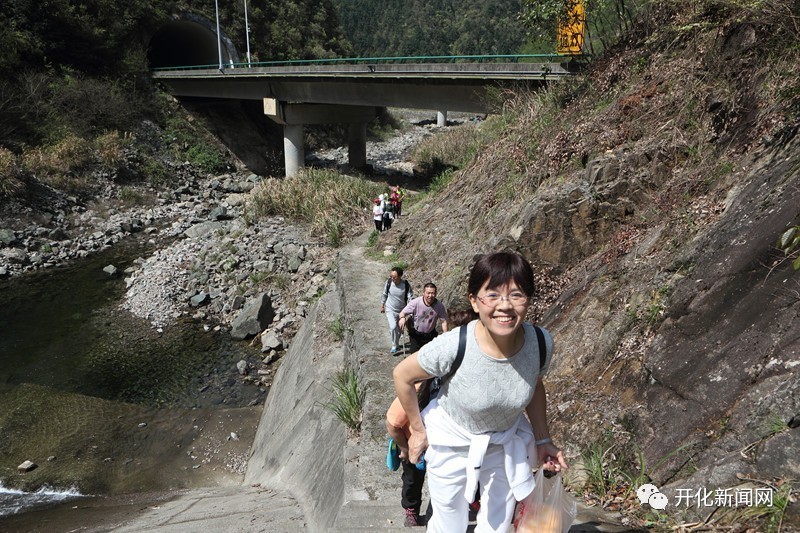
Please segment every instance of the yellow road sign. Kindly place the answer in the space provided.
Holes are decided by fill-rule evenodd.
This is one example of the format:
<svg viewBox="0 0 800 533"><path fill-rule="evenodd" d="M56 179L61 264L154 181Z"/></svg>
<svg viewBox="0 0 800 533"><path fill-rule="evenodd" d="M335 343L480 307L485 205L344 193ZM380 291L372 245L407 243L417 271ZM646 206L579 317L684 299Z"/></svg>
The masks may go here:
<svg viewBox="0 0 800 533"><path fill-rule="evenodd" d="M586 21L585 8L582 0L565 0L566 14L558 19L557 46L557 53L569 55L578 55L583 53L585 22Z"/></svg>

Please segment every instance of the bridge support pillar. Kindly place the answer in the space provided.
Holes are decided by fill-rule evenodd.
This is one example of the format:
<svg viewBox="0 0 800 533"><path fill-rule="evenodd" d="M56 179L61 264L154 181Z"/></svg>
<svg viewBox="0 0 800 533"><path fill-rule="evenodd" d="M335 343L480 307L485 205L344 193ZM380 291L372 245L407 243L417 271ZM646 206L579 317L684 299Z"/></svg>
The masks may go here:
<svg viewBox="0 0 800 533"><path fill-rule="evenodd" d="M350 125L349 140L349 164L355 168L363 168L366 164L366 125L378 116L379 108L374 106L339 105L323 104L289 103L270 98L263 98L264 113L272 120L284 126L284 149L286 176L295 175L304 164L303 124L321 124L346 123Z"/></svg>
<svg viewBox="0 0 800 533"><path fill-rule="evenodd" d="M366 138L367 124L363 122L349 123L348 160L350 167L359 169L366 167L367 163L366 154Z"/></svg>
<svg viewBox="0 0 800 533"><path fill-rule="evenodd" d="M446 127L447 125L447 111L445 110L443 111L438 111L437 114L437 126L440 127Z"/></svg>
<svg viewBox="0 0 800 533"><path fill-rule="evenodd" d="M286 177L295 176L304 165L303 128L303 124L285 124L283 128L284 130L284 149L285 169Z"/></svg>

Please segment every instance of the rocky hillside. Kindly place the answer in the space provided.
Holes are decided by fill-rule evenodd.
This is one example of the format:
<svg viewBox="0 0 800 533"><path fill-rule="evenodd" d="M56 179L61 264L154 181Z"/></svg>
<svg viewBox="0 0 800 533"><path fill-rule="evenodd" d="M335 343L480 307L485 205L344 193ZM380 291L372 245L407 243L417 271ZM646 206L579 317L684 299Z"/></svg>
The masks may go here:
<svg viewBox="0 0 800 533"><path fill-rule="evenodd" d="M558 358L547 380L554 430L575 461L603 464L580 480L607 508L640 508L635 498L616 498L629 477L643 472L673 499L680 489L734 489L746 482L774 488L785 497L800 475L800 379L800 276L775 246L780 234L800 222L800 73L797 3L767 2L759 12L725 9L723 3L688 4L650 14L649 26L593 66L580 81L539 94L517 95L504 114L483 124L484 134L492 139L465 168L454 173L445 191L411 210L401 232L382 235L381 245L395 246L410 265L409 276L420 282L434 279L448 304L463 304L466 277L474 254L509 247L526 254L539 270L541 292L534 318L555 333ZM784 521L798 521L798 503L789 503ZM711 522L735 521L741 514L720 512ZM711 510L693 501L691 507L705 518ZM686 509L667 514L676 522Z"/></svg>

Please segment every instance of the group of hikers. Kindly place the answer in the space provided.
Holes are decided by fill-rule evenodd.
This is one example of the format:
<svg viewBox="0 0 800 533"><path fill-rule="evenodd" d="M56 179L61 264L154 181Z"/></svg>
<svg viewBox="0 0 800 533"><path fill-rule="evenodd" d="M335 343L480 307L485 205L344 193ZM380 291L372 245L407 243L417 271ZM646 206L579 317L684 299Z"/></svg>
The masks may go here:
<svg viewBox="0 0 800 533"><path fill-rule="evenodd" d="M394 186L388 193L383 193L374 199L373 214L373 219L376 230L380 232L391 228L393 220L401 215L403 198L405 194L404 190L398 186Z"/></svg>
<svg viewBox="0 0 800 533"><path fill-rule="evenodd" d="M470 271L467 289L470 308L449 313L438 297L435 283L425 283L422 296L416 297L401 268L393 268L382 290L381 309L389 324L392 355L406 354L392 372L397 396L386 414L387 430L402 464L401 504L405 512L405 526L426 525L429 532L463 532L468 528L470 511L477 512L475 532L506 532L511 525L516 505L532 492L535 485L532 469L540 467L556 472L568 467L564 454L551 440L546 413L546 394L542 378L549 368L553 351L553 340L549 332L524 320L534 294L533 270L525 258L515 252L498 252L479 256ZM421 515L422 487L427 476L430 498L427 518ZM404 331L408 333L410 348L403 341Z"/></svg>

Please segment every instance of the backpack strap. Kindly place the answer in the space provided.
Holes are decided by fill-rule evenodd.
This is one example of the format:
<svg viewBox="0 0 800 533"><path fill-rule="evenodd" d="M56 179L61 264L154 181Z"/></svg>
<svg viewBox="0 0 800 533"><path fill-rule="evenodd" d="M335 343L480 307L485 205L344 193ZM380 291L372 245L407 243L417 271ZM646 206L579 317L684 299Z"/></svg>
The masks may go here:
<svg viewBox="0 0 800 533"><path fill-rule="evenodd" d="M406 280L402 280L405 285L405 302L408 303L408 297L410 290L410 283ZM384 290L384 295L387 299L389 295L390 285L392 281L390 277L386 283Z"/></svg>
<svg viewBox="0 0 800 533"><path fill-rule="evenodd" d="M547 357L547 351L546 344L542 330L539 326L534 326L537 338L539 350L540 365L539 370L541 372L545 365Z"/></svg>
<svg viewBox="0 0 800 533"><path fill-rule="evenodd" d="M459 342L456 357L447 376L453 375L457 370L460 366L463 360L465 352L466 347L467 333L467 325L465 324L459 328Z"/></svg>
<svg viewBox="0 0 800 533"><path fill-rule="evenodd" d="M444 381L452 377L460 366L463 360L466 348L467 332L467 325L459 326L459 342L456 356L449 372L444 376L433 378L431 385L431 390L430 399L436 396Z"/></svg>

